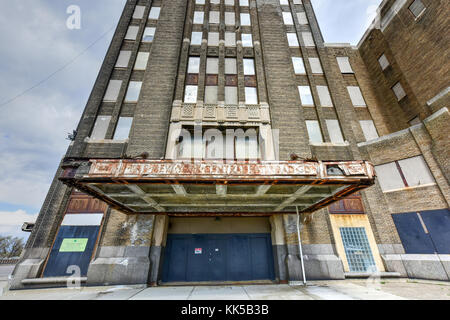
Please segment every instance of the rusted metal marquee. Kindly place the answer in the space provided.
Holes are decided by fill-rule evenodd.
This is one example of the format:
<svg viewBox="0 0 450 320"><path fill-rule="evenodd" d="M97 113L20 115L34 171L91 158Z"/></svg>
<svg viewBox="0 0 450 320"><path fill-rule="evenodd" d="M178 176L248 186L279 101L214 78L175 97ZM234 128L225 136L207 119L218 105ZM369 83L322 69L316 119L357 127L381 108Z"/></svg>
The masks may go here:
<svg viewBox="0 0 450 320"><path fill-rule="evenodd" d="M59 179L66 184L74 187L104 201L114 208L127 214L145 213L150 214L191 215L265 215L287 213L294 213L296 205L302 213L311 213L342 199L351 194L366 188L374 184L375 176L373 165L365 161L264 161L260 162L236 161L194 161L190 162L166 160L93 159L89 160L73 159L64 163L63 172Z"/></svg>

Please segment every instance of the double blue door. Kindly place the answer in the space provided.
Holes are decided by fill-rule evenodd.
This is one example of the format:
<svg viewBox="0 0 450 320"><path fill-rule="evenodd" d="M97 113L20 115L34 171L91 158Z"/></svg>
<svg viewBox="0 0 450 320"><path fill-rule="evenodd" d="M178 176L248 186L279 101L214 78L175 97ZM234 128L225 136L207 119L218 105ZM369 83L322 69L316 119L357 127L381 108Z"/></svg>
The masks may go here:
<svg viewBox="0 0 450 320"><path fill-rule="evenodd" d="M261 280L271 280L275 278L270 234L173 234L168 236L165 254L162 279L163 282L190 282L213 281L238 281Z"/></svg>

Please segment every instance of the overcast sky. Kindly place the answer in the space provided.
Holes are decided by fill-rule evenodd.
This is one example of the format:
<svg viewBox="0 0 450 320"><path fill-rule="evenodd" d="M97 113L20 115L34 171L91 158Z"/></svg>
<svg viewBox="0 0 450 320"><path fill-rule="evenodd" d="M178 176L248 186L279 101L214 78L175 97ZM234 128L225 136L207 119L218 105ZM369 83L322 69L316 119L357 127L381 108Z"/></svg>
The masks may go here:
<svg viewBox="0 0 450 320"><path fill-rule="evenodd" d="M75 129L90 93L126 0L15 0L0 2L0 42L2 46L0 55L0 235L29 236L19 230L24 221L34 221L43 202L58 165L68 146L67 133ZM326 42L356 44L372 20L375 11L381 0L312 0ZM75 4L81 8L81 30L71 30L66 27L67 7Z"/></svg>

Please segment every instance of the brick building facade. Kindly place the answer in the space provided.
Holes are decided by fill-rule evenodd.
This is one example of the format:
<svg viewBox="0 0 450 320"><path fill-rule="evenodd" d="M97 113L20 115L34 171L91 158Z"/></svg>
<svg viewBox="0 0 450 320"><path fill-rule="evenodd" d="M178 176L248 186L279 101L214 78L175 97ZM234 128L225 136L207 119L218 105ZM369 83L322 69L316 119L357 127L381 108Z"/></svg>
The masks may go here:
<svg viewBox="0 0 450 320"><path fill-rule="evenodd" d="M449 157L449 49L448 45L449 5L446 1L391 0L382 2L378 16L357 47L324 43L310 0L128 0L77 130L77 134L62 161L20 261L13 274L12 288L64 283L67 275L72 273L88 284L152 284L196 282L263 281L283 283L303 280L302 260L307 279L340 279L380 272L384 275L449 280L450 268ZM299 208L303 260L299 253L299 236L295 207ZM372 187L371 165L360 160L371 161L378 177ZM227 140L227 134L235 135L241 129L245 135ZM218 148L217 139L232 142ZM214 164L225 157L229 164ZM208 129L214 129L214 138L208 136Z"/></svg>

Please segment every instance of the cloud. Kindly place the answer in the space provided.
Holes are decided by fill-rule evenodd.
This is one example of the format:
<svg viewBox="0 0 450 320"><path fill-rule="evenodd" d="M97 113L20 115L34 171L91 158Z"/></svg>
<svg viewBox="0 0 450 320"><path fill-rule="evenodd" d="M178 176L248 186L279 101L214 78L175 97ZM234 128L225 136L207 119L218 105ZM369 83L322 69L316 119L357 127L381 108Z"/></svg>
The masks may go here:
<svg viewBox="0 0 450 320"><path fill-rule="evenodd" d="M14 212L10 212L0 211L0 236L12 236L17 237L26 238L30 235L28 233L24 233L21 229L23 222L35 222L37 218L38 214L30 214L22 210L18 210Z"/></svg>
<svg viewBox="0 0 450 320"><path fill-rule="evenodd" d="M41 85L10 103L0 107L0 208L2 203L22 205L38 209L42 204L60 161L70 143L66 139L67 133L76 128L96 78L113 33L111 32L66 68ZM29 88L66 64L83 51L116 23L120 16L125 0L76 0L82 11L82 30L69 30L66 26L67 8L74 0L21 0L21 1L0 1L0 29L6 31L0 34L0 41L7 44L0 52L0 104Z"/></svg>

